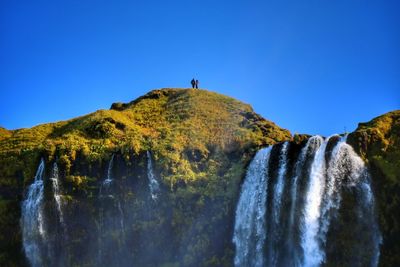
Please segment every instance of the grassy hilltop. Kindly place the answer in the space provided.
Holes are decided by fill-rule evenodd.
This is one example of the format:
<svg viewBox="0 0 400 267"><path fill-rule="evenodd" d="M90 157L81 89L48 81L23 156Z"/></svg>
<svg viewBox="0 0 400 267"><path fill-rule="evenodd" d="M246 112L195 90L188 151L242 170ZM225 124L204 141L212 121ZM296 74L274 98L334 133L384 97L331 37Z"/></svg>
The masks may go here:
<svg viewBox="0 0 400 267"><path fill-rule="evenodd" d="M40 159L46 160L46 173L50 172L52 162L56 161L59 165L64 193L63 198L71 203L78 200L82 203L92 201L98 193L99 182L104 178L105 169L112 154L116 155L116 169L122 182L127 183L138 180L144 180L146 167L144 160L147 150L151 151L155 161L155 168L165 190L171 191L171 196L164 202L174 207L173 224L180 228L178 235L197 221L200 229L207 223L196 218L202 213L214 209L215 213L207 219L218 221L219 225L228 224L234 208L240 182L243 177L247 163L259 147L290 139L290 133L255 113L251 106L226 96L205 90L185 89L162 89L153 91L129 103L113 103L110 110L99 110L93 113L66 121L39 125L29 129L7 130L0 127L0 263L11 266L16 262L21 262L21 238L19 226L20 204L25 189L31 183ZM189 254L208 253L206 246L195 245ZM207 240L214 234L208 233L208 237L203 235L201 240ZM196 239L203 233L199 232L199 236L187 237ZM211 259L216 255L204 255ZM187 263L196 260L189 257ZM131 194L124 199L129 202ZM206 207L204 203L215 203ZM146 225L152 222L142 222ZM158 216L163 216L161 211Z"/></svg>
<svg viewBox="0 0 400 267"><path fill-rule="evenodd" d="M45 156L47 160L52 160L56 155L68 173L71 164L78 154L92 161L108 158L113 152L121 151L128 158L130 153L137 154L150 149L157 158L162 158L162 166L171 170L171 175L167 177L171 183L180 179L196 179L200 174L198 169L188 167L190 158L195 157L200 161L207 158L211 151L217 149L229 153L239 153L246 150L289 139L291 133L264 119L253 111L251 106L238 101L232 98L204 90L184 89L164 89L153 91L127 104L119 103L114 103L110 110L99 110L93 113L66 121L39 125L32 128L9 131L0 127L0 144L1 164L0 176L3 182L8 178L12 180L15 176L16 172L21 171L23 180L30 180L33 176L39 156Z"/></svg>

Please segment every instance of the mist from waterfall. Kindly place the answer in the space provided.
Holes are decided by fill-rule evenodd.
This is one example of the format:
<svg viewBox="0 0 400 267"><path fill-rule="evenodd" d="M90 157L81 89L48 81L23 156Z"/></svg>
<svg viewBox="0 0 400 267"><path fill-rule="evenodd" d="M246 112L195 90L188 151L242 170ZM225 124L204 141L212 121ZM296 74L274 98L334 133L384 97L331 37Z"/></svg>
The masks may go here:
<svg viewBox="0 0 400 267"><path fill-rule="evenodd" d="M319 136L312 136L300 149L286 143L262 149L257 153L249 167L242 188L236 211L235 228L233 242L236 248L235 266L303 266L310 267L334 264L342 266L377 266L379 262L379 249L382 239L377 222L373 192L368 171L364 163L346 142L346 138L335 135L325 139ZM345 238L352 234L347 246L342 245L339 238ZM268 157L261 159L264 152L269 150ZM256 215L255 210L263 210Z"/></svg>

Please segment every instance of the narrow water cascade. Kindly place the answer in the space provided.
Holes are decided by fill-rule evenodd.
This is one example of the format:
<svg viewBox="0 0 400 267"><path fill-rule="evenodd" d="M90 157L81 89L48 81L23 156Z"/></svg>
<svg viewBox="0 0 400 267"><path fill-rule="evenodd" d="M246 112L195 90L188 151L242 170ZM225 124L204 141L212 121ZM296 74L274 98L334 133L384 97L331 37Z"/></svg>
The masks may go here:
<svg viewBox="0 0 400 267"><path fill-rule="evenodd" d="M364 169L364 165L361 159L354 155L344 155L349 153L351 147L345 143L347 137L342 137L333 150L326 174L326 182L321 209L321 221L319 227L318 238L324 246L326 241L326 236L332 217L339 207L341 198L339 189L340 190L343 181L341 178L350 173L350 178L355 181L359 180L361 174ZM349 162L349 158L353 160Z"/></svg>
<svg viewBox="0 0 400 267"><path fill-rule="evenodd" d="M124 219L124 215L123 210L121 205L121 201L118 201L117 204L117 206L119 214L119 220L121 232L124 234L125 230L123 229L125 229L124 224L125 226Z"/></svg>
<svg viewBox="0 0 400 267"><path fill-rule="evenodd" d="M125 243L126 238L125 233L125 227L123 207L121 203L122 200L119 194L118 184L118 180L115 181L113 173L115 154L112 154L107 167L106 177L105 178L100 186L99 199L100 204L98 213L97 258L97 266L105 266L107 265L116 266L120 260L119 255L121 248Z"/></svg>
<svg viewBox="0 0 400 267"><path fill-rule="evenodd" d="M379 266L380 248L383 240L377 221L377 217L375 213L375 201L372 189L371 188L371 182L369 174L365 172L365 176L359 191L361 195L361 199L358 203L359 210L357 218L363 221L364 224L369 226L371 231L369 236L367 236L367 241L369 245L368 249L372 252L372 257L370 262L370 266L375 267ZM362 261L357 259L359 263ZM363 218L367 218L364 220Z"/></svg>
<svg viewBox="0 0 400 267"><path fill-rule="evenodd" d="M106 179L103 182L103 186L107 188L108 187L109 187L113 180L112 175L112 171L114 159L114 154L112 154L110 160L108 164L107 173Z"/></svg>
<svg viewBox="0 0 400 267"><path fill-rule="evenodd" d="M154 174L152 159L152 156L149 150L146 152L147 158L147 174L149 181L149 183L148 183L151 196L151 197L153 200L157 200L159 192L159 184Z"/></svg>
<svg viewBox="0 0 400 267"><path fill-rule="evenodd" d="M318 136L314 136L309 138L305 146L301 150L299 157L295 164L294 169L293 177L291 179L292 185L290 191L291 202L290 206L287 238L286 242L287 246L286 248L287 254L292 255L292 257L288 257L288 265L297 266L300 264L299 249L297 249L294 235L298 229L298 225L295 225L295 213L298 203L298 186L299 180L306 167L305 164L308 155L313 155L316 151L321 145L323 141L322 137ZM298 223L298 217L296 221Z"/></svg>
<svg viewBox="0 0 400 267"><path fill-rule="evenodd" d="M315 154L309 177L309 185L306 194L306 204L303 213L304 218L303 219L301 245L304 252L304 260L303 262L304 266L317 266L323 261L323 255L317 239L317 235L319 226L320 210L323 195L325 186L326 163L325 158L325 151L330 138L326 138Z"/></svg>
<svg viewBox="0 0 400 267"><path fill-rule="evenodd" d="M62 205L63 205L62 201L60 188L59 181L59 173L58 166L56 162L54 162L51 174L51 176L50 180L52 181L52 185L54 200L55 200L58 213L59 217L59 220L61 224L64 224L63 214Z"/></svg>
<svg viewBox="0 0 400 267"><path fill-rule="evenodd" d="M245 180L242 186L241 192L236 211L236 216L234 230L233 242L236 247L236 253L234 261L235 266L264 266L264 242L266 237L265 220L268 176L268 165L271 152L271 146L258 151L248 168Z"/></svg>
<svg viewBox="0 0 400 267"><path fill-rule="evenodd" d="M288 150L289 142L284 142L281 148L279 156L279 167L278 171L275 185L273 188L272 205L271 203L272 209L270 214L271 220L269 236L268 241L269 239L268 253L269 265L275 265L277 261L278 257L278 252L277 247L275 244L279 243L283 233L277 230L283 221L281 221L281 209L283 194L284 189L286 182L285 176L287 171L287 154Z"/></svg>
<svg viewBox="0 0 400 267"><path fill-rule="evenodd" d="M24 251L32 267L38 267L43 265L42 258L42 244L46 238L46 229L44 223L43 205L44 195L44 180L43 182L45 165L43 158L41 159L33 182L29 187L25 199L22 203L22 212L21 225Z"/></svg>
<svg viewBox="0 0 400 267"><path fill-rule="evenodd" d="M233 242L236 248L235 266L305 266L310 267L336 264L338 266L377 266L379 262L379 250L382 239L377 222L373 192L368 171L363 161L346 142L346 137L334 135L325 139L319 136L313 136L296 152L289 152L293 149L285 143L279 145L281 149L264 148L258 152L249 166L241 191L237 206ZM273 166L270 162L273 157L279 159ZM343 246L343 238L350 244ZM286 204L281 200L289 198Z"/></svg>
<svg viewBox="0 0 400 267"><path fill-rule="evenodd" d="M98 236L97 240L98 246L97 253L98 251L97 257L97 261L100 265L103 259L103 250L104 242L103 231L106 226L105 225L105 218L104 220L105 214L104 215L105 205L105 200L102 199L106 196L103 195L106 193L110 193L109 191L112 181L112 170L113 166L114 154L112 154L110 160L108 164L106 177L105 178L101 184L100 187L99 193L100 205L98 219L99 217L98 228ZM108 195L108 197L113 197L112 195Z"/></svg>

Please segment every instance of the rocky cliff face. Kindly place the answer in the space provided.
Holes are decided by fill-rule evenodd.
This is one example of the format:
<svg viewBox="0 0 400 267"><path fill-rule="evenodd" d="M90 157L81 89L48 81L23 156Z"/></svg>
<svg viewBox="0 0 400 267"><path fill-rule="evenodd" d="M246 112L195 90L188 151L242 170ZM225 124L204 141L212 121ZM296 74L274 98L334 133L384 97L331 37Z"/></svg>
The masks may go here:
<svg viewBox="0 0 400 267"><path fill-rule="evenodd" d="M366 123L360 123L356 131L349 135L348 141L363 158L367 161L372 175L377 198L380 225L383 236L383 243L381 249L380 266L400 266L400 201L399 197L400 193L400 109L378 117Z"/></svg>
<svg viewBox="0 0 400 267"><path fill-rule="evenodd" d="M100 110L88 115L70 120L10 131L0 127L0 266L27 266L29 262L42 266L126 266L133 263L137 266L233 266L234 250L232 241L235 212L240 186L250 160L261 147L289 140L299 147L310 137L306 135L291 137L290 133L255 113L250 106L228 97L208 91L188 89L163 89L153 91L129 103L114 103L109 110ZM376 187L381 229L384 239L381 266L399 266L399 205L398 198L400 165L399 122L400 110L382 116L359 127L347 140L369 164ZM43 221L32 221L21 217L21 207L29 203L23 202L35 182L43 181L43 200L36 212ZM37 224L42 228L36 235L22 238L23 226ZM36 240L29 253L24 253L23 244L31 244ZM39 167L42 159L44 168L41 175Z"/></svg>

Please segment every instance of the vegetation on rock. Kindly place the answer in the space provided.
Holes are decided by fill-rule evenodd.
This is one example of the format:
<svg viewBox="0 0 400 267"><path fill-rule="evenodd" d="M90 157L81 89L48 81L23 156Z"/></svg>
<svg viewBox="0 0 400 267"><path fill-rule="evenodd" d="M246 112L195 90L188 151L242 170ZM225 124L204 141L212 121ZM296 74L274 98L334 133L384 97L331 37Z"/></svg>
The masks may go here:
<svg viewBox="0 0 400 267"><path fill-rule="evenodd" d="M400 196L400 109L378 117L366 123L360 123L356 131L349 135L348 140L359 154L368 162L376 190L379 218L381 229L383 233L383 245L381 249L381 255L380 266L400 266Z"/></svg>
<svg viewBox="0 0 400 267"><path fill-rule="evenodd" d="M203 266L231 266L234 252L231 241L234 213L240 187L248 162L260 147L291 139L299 150L310 135L296 135L292 138L289 132L266 120L254 112L250 106L229 97L203 90L189 89L162 89L153 91L129 103L113 103L110 110L100 110L84 116L65 121L40 125L29 129L8 130L0 127L0 266L25 266L19 222L21 201L27 188L31 183L41 157L46 161L46 178L50 173L53 162L59 165L63 200L65 204L65 220L79 220L81 225L71 224L67 226L72 246L67 244L62 250L70 253L69 263L74 266L94 266L93 259L81 257L80 251L87 247L87 242L94 240L94 233L81 226L85 224L91 229L100 227L95 208L117 205L130 207L130 213L124 215L127 221L136 222L126 226L125 231L134 235L137 243L144 236L153 242L124 244L116 227L101 234L116 241L111 246L120 249L125 245L133 256L144 255L139 261L141 266L157 265L170 266L192 266L201 262ZM361 123L356 131L349 135L348 141L369 165L376 190L380 223L384 239L381 257L381 266L400 266L400 197L400 111L394 111L381 116L367 123ZM160 179L162 195L157 203L150 202L147 195L146 151L150 151L154 161L154 171ZM110 202L100 192L111 155L115 156L113 172L115 176L114 190L120 194ZM142 253L146 249L155 250L163 248L157 260ZM54 204L46 203L48 207Z"/></svg>
<svg viewBox="0 0 400 267"><path fill-rule="evenodd" d="M229 221L234 211L239 185L248 162L259 147L290 139L290 133L255 113L250 106L229 97L203 90L183 89L164 89L153 91L127 104L114 103L110 110L100 110L90 114L70 120L40 125L29 129L21 129L10 131L0 128L0 266L23 265L19 224L20 204L25 188L31 183L40 158L45 158L47 175L53 162L57 162L60 168L64 190L63 198L70 203L87 202L90 207L90 199L98 194L99 184L104 176L104 171L112 154L116 154L117 166L125 166L126 171L118 171L120 181L132 181L141 177L145 164L143 160L146 151L150 150L155 159L156 171L161 179L163 188L169 192L164 204L174 207L171 220L173 226L183 231L176 232L176 237L186 241L187 247L181 248L185 259L183 264L191 264L198 259L193 255L203 255L204 261L220 265L230 265L232 251L206 251L217 228L211 226L210 222L224 227L225 231L230 231ZM142 231L157 230L164 225L155 221L166 221L159 213L153 221L138 221L137 225ZM129 201L136 195L125 192L124 201ZM199 219L199 214L209 213L210 218ZM139 210L141 203L138 198L135 202ZM184 229L192 233L186 237ZM84 242L77 239L75 243ZM226 244L231 240L224 240Z"/></svg>

